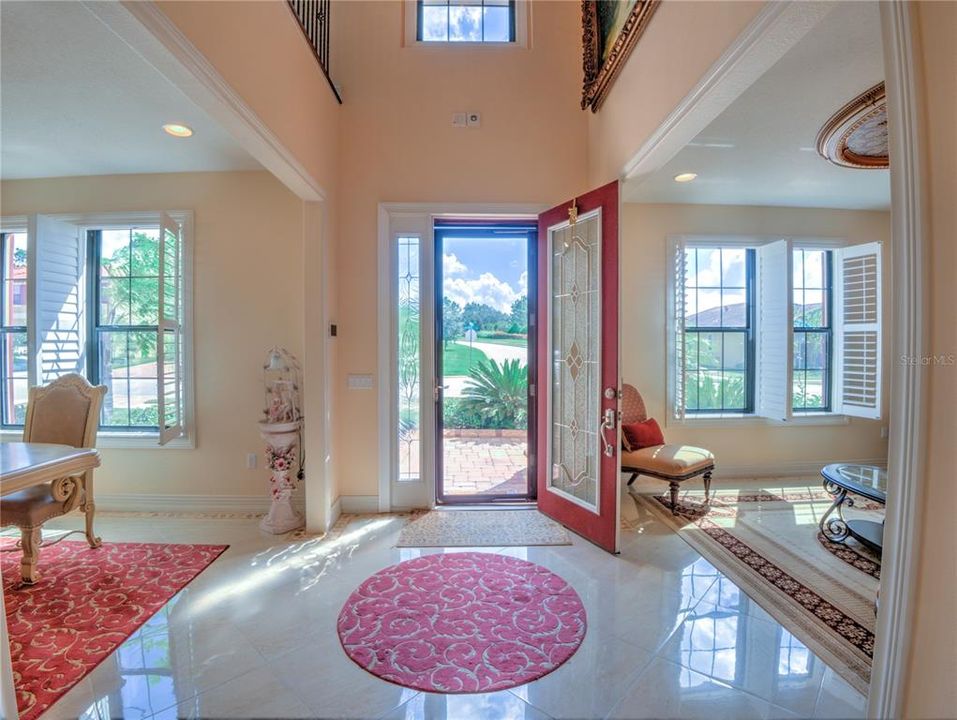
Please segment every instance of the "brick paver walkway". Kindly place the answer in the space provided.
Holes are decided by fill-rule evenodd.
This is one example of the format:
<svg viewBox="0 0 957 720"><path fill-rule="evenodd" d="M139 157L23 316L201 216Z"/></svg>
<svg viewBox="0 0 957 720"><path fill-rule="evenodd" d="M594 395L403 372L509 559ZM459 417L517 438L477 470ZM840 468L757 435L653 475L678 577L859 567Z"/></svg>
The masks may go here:
<svg viewBox="0 0 957 720"><path fill-rule="evenodd" d="M444 441L444 472L445 490L447 494L515 494L524 495L527 491L526 474L527 470L526 443L524 439L514 438L458 437L447 437Z"/></svg>

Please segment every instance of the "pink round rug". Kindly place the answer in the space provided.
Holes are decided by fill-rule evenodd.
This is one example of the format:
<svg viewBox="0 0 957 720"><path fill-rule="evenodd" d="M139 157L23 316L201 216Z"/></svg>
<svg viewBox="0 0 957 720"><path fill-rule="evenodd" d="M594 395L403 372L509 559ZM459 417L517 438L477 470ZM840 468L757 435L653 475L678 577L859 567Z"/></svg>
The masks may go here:
<svg viewBox="0 0 957 720"><path fill-rule="evenodd" d="M464 693L487 692L513 687L535 680L555 670L576 652L586 633L586 614L579 595L564 579L541 566L511 557L490 553L464 552L430 555L406 561L377 572L362 583L343 606L338 619L338 632L343 648L352 660L377 677L404 686L437 693Z"/></svg>

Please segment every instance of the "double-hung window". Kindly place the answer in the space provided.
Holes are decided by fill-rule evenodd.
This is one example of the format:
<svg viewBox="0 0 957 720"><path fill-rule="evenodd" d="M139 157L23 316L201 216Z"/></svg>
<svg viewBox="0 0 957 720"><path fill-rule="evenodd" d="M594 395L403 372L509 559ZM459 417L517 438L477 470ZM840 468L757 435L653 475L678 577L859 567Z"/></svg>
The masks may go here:
<svg viewBox="0 0 957 720"><path fill-rule="evenodd" d="M145 443L183 438L178 444L190 444L190 370L188 242L190 213L179 213L174 217L158 213L137 213L135 217L111 216L71 218L36 215L29 217L25 236L4 235L4 347L12 348L3 358L4 425L23 424L19 397L28 385L44 384L72 371L108 388L100 420L101 433L133 435ZM17 283L25 283L28 297L20 310L7 312L7 296L13 297ZM20 255L25 255L23 272L19 271ZM17 317L22 318L22 325L13 324ZM21 254L18 241L27 249Z"/></svg>
<svg viewBox="0 0 957 720"><path fill-rule="evenodd" d="M3 427L20 426L24 423L29 382L28 378L27 295L27 264L28 260L27 237L25 232L0 233L0 253L3 257L0 273L0 347L0 423Z"/></svg>
<svg viewBox="0 0 957 720"><path fill-rule="evenodd" d="M879 242L845 247L818 240L681 237L672 239L673 279L669 302L669 392L673 419L753 415L784 422L803 416L831 413L879 419L881 410L881 270Z"/></svg>

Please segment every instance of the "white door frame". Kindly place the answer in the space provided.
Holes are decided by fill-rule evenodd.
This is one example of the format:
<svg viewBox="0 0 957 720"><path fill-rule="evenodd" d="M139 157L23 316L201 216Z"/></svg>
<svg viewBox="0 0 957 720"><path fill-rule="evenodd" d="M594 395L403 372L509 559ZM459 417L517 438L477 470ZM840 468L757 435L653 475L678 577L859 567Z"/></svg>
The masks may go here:
<svg viewBox="0 0 957 720"><path fill-rule="evenodd" d="M889 477L896 480L890 487L885 519L883 566L875 648L868 701L868 717L901 717L910 644L920 540L916 521L919 505L918 488L924 465L926 384L919 363L891 363L890 368L890 430L888 464ZM892 231L891 253L894 271L891 357L925 357L928 352L926 321L928 304L927 291L926 200L924 195L920 120L922 77L913 38L916 25L913 8L904 0L880 1L891 157ZM769 3L623 168L623 180L638 180L656 172L829 13L833 5L790 1Z"/></svg>
<svg viewBox="0 0 957 720"><path fill-rule="evenodd" d="M483 203L381 203L378 207L378 346L377 350L378 468L378 511L383 512L435 506L434 429L434 403L430 402L431 392L422 391L420 484L395 498L393 479L396 471L397 443L395 435L397 416L394 388L396 354L394 341L396 329L394 239L403 233L419 236L421 240L420 308L422 367L420 388L431 389L434 385L434 310L432 300L434 296L434 262L433 229L435 220L444 217L502 220L535 217L547 207L541 204Z"/></svg>

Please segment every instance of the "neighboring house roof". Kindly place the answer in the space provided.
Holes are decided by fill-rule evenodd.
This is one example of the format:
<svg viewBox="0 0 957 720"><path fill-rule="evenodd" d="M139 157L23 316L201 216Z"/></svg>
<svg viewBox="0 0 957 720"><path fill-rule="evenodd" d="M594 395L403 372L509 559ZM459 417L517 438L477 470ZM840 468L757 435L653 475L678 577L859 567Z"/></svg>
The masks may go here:
<svg viewBox="0 0 957 720"><path fill-rule="evenodd" d="M685 323L687 327L743 327L746 323L746 311L747 305L743 303L735 303L709 309L687 317ZM802 306L805 312L820 310L821 303L812 303ZM801 313L802 305L794 303L794 313L797 317ZM722 308L724 312L723 322L721 314Z"/></svg>

